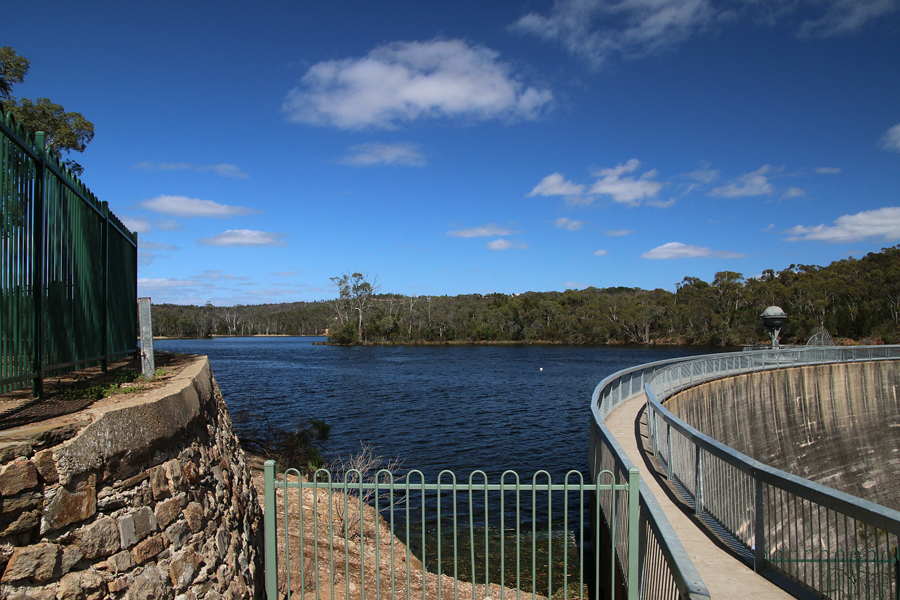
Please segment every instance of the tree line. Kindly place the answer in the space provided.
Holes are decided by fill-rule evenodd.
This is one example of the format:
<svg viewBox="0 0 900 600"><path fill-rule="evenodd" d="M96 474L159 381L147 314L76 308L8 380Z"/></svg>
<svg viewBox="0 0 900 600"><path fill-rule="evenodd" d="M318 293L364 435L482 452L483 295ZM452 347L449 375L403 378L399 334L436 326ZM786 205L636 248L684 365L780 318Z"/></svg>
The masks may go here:
<svg viewBox="0 0 900 600"><path fill-rule="evenodd" d="M328 301L226 307L165 305L153 306L153 334L174 337L203 337L213 335L328 335L331 343L480 343L497 342L595 344L687 344L731 346L769 342L759 315L769 305L781 306L789 316L780 336L783 344L802 344L823 327L835 338L874 343L900 343L900 245L858 259L848 258L824 267L794 264L780 271L766 270L760 276L747 278L734 271L717 272L711 282L686 276L674 291L618 287L515 294L470 294L454 296L423 296L380 293L376 281L359 272L332 278L338 289L338 298Z"/></svg>

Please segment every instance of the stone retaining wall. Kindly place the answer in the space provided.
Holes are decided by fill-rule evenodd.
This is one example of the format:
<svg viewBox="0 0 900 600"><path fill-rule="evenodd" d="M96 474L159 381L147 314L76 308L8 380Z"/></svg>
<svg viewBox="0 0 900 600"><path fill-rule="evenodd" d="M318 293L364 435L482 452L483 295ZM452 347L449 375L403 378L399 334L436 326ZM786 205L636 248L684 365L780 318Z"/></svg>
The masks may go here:
<svg viewBox="0 0 900 600"><path fill-rule="evenodd" d="M207 600L262 597L262 515L246 462L206 356L197 358L165 387L134 397L115 396L91 407L68 422L0 432L0 599L150 599Z"/></svg>

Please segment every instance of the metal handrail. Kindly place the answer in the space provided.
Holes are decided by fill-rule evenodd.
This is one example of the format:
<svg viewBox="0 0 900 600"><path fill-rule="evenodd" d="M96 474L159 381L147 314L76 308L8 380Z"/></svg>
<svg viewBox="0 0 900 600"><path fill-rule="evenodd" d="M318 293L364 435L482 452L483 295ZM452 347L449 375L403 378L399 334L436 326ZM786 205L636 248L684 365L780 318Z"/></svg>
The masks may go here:
<svg viewBox="0 0 900 600"><path fill-rule="evenodd" d="M673 598L698 600L710 598L709 592L653 494L641 478L639 489L639 507L642 532L639 538L639 554L641 561L637 573L640 579L638 586L641 591L641 597L663 598L668 590ZM624 402L643 392L645 382L654 372L672 365L691 360L695 357L683 357L644 364L619 371L602 380L593 391L591 406L593 418L591 442L590 465L592 476L602 468L611 468L623 478L635 466L604 423L604 418ZM615 550L623 556L628 549L623 539ZM607 456L613 461L614 465L603 465L599 456ZM651 585L655 586L653 590L647 588Z"/></svg>
<svg viewBox="0 0 900 600"><path fill-rule="evenodd" d="M680 484L684 494L694 503L696 513L712 517L727 533L731 542L744 548L749 561L757 571L772 568L816 592L832 597L865 597L895 599L900 593L900 582L896 578L900 568L894 549L900 542L900 511L893 510L763 464L698 431L665 408L663 403L680 391L713 380L760 371L827 364L900 359L900 345L841 348L805 348L708 355L656 369L645 383L650 440L653 450L671 480ZM715 502L704 497L715 492ZM800 559L784 558L795 554L804 556Z"/></svg>

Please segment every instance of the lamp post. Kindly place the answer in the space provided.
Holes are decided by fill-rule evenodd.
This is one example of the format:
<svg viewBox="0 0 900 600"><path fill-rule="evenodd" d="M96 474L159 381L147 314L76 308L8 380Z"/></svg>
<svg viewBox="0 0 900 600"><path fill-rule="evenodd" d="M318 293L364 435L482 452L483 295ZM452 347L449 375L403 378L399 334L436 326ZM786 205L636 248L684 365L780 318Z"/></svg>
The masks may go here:
<svg viewBox="0 0 900 600"><path fill-rule="evenodd" d="M764 325L769 332L772 340L772 345L773 349L778 348L778 338L781 329L788 315L778 306L769 306L761 315Z"/></svg>

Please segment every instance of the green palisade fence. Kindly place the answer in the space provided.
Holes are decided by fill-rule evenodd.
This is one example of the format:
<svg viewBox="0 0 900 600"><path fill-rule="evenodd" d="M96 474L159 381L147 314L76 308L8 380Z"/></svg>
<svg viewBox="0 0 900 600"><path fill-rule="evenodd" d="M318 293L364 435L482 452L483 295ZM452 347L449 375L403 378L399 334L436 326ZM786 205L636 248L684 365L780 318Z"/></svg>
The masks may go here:
<svg viewBox="0 0 900 600"><path fill-rule="evenodd" d="M0 315L0 393L32 386L34 394L40 397L44 376L99 363L105 368L108 359L137 352L137 235L129 231L87 188L44 149L44 135L27 133L9 116L0 112Z"/></svg>

